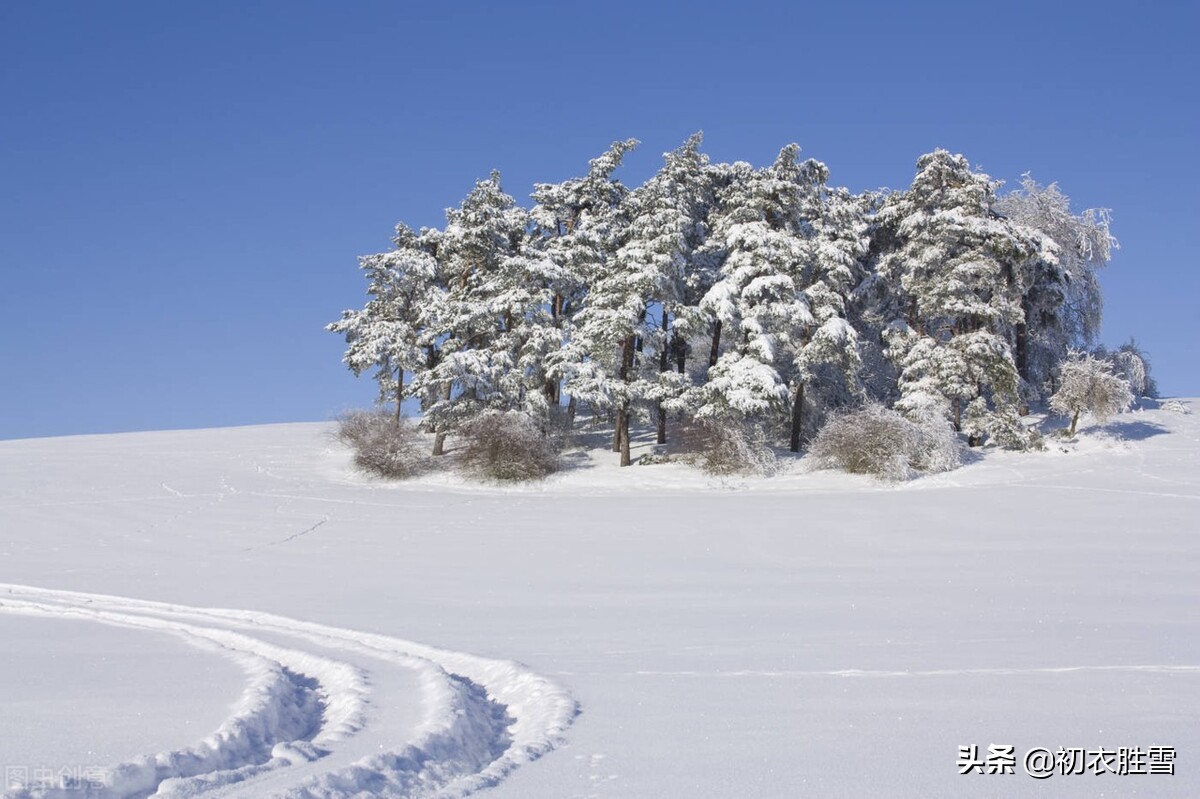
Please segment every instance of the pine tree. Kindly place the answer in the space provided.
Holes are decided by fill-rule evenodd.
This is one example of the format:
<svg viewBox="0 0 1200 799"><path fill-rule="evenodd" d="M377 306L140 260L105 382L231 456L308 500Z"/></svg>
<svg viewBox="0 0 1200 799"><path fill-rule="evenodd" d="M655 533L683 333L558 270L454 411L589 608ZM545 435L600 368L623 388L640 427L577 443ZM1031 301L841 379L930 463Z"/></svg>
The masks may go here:
<svg viewBox="0 0 1200 799"><path fill-rule="evenodd" d="M367 277L369 301L362 309L344 311L341 319L328 325L326 329L343 335L348 343L344 361L356 376L373 368L380 388L380 402L394 401L397 424L401 417L403 400L410 394L405 384L405 372L417 372L424 368L427 358L423 332L428 320L427 313L437 293L437 266L429 240L401 223L397 228L392 251L360 257L360 268Z"/></svg>
<svg viewBox="0 0 1200 799"><path fill-rule="evenodd" d="M447 210L447 225L438 238L437 255L445 291L432 311L426 336L439 342L438 360L421 374L418 381L427 398L424 420L425 428L436 433L434 455L442 454L446 434L457 429L488 408L506 410L520 406L525 388L522 372L516 368L521 355L518 323L542 298L528 287L513 283L524 279L527 262L524 247L529 215L501 190L499 173L493 172L489 179L479 181L458 208Z"/></svg>
<svg viewBox="0 0 1200 799"><path fill-rule="evenodd" d="M896 407L913 416L939 404L949 411L955 428L966 432L973 444L990 435L1008 445L1017 445L1021 437L1017 406L1018 379L1011 347L1014 328L1025 321L1021 303L1026 262L1043 256L1042 239L1036 232L998 217L994 210L996 184L987 175L972 171L965 157L938 150L919 159L917 176L909 190L890 199L879 212L881 223L887 226L895 247L881 260L881 271L901 297L906 318L893 320L890 350L899 365L901 398Z"/></svg>
<svg viewBox="0 0 1200 799"><path fill-rule="evenodd" d="M865 277L863 265L869 242L864 204L844 189L824 190L824 172L820 182L820 213L812 222L813 232L811 262L804 278L804 294L813 317L813 325L804 329L794 353L791 372L792 410L790 424L789 447L794 453L799 451L804 424L804 407L815 400L823 407L848 405L860 396L859 372L862 366L857 332L849 320L848 298ZM808 385L819 387L819 397L805 397Z"/></svg>
<svg viewBox="0 0 1200 799"><path fill-rule="evenodd" d="M653 403L658 443L667 443L666 420L668 407L680 407L688 384L683 362L686 357L686 345L676 325L682 311L686 317L686 304L695 297L689 290L689 277L696 255L706 243L708 233L707 220L713 204L713 194L707 156L699 152L703 134L696 133L675 151L664 154L664 167L628 197L630 224L618 256L618 268L630 273L639 272L647 292L646 325L635 346L642 367L637 394Z"/></svg>
<svg viewBox="0 0 1200 799"><path fill-rule="evenodd" d="M805 266L812 260L809 221L817 212L813 196L816 184L823 183L822 167L814 162L798 163L799 146L786 146L772 165L759 171L735 167L735 178L722 194L712 233L724 242L725 257L720 269L720 279L703 298L700 306L715 320L713 350L718 356L696 398L696 413L699 418L728 417L742 422L752 417L778 416L788 395L787 382L780 373L803 330L815 322L802 286ZM732 340L723 351L718 351L721 329L732 331Z"/></svg>
<svg viewBox="0 0 1200 799"><path fill-rule="evenodd" d="M616 211L627 193L626 188L612 178L626 153L636 147L638 141L629 139L613 143L607 152L590 161L587 175L555 184L537 184L532 196L536 204L530 213L535 232L529 246L555 265L554 279L548 281L551 324L557 332L558 348L547 351L544 365L545 381L543 389L549 403L558 406L565 381L578 388L585 383L576 377L589 356L575 339L576 316L584 304L593 277L607 268L616 248L617 226ZM568 412L573 419L577 391L571 394Z"/></svg>

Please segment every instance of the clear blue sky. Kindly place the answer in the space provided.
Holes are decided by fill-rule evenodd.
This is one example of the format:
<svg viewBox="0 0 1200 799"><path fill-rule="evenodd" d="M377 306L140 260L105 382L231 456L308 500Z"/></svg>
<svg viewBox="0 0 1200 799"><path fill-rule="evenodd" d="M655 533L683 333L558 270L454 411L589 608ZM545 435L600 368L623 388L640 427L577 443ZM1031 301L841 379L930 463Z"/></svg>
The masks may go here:
<svg viewBox="0 0 1200 799"><path fill-rule="evenodd" d="M322 419L375 398L369 379L355 380L340 363L341 342L322 325L365 300L355 256L387 249L395 222L432 225L493 167L502 171L506 189L524 202L533 183L572 177L615 138L637 137L644 143L623 169L626 182L640 182L691 132L702 129L712 158L766 163L790 140L831 167L832 182L855 189L908 186L918 156L939 146L963 153L992 176L1015 183L1026 170L1043 182L1057 181L1078 207L1110 206L1122 248L1104 274L1107 344L1137 336L1165 394L1199 396L1197 222L1200 4L1194 2L818 3L744 1L719 8L647 2L560 3L46 2L0 2L0 268L0 438Z"/></svg>

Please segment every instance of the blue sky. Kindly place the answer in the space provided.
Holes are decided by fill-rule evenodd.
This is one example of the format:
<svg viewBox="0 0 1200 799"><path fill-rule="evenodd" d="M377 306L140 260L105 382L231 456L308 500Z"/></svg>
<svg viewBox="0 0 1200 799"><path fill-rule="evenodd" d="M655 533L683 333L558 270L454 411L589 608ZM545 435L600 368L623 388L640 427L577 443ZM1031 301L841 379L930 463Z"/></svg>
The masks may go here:
<svg viewBox="0 0 1200 799"><path fill-rule="evenodd" d="M493 167L503 172L505 188L524 202L533 183L569 178L616 138L642 140L621 173L626 182L640 182L691 132L702 129L711 158L766 163L790 140L830 166L832 183L856 189L908 186L918 155L940 146L966 155L989 174L1013 184L1028 170L1041 182L1057 181L1078 208L1109 206L1121 248L1105 272L1106 344L1134 337L1149 351L1163 393L1199 397L1197 225L1200 3L738 3L719 7L641 2L503 4L48 2L0 2L0 319L0 438L322 419L375 398L369 379L355 380L340 363L342 343L322 326L365 299L355 256L386 249L396 221L431 226Z"/></svg>

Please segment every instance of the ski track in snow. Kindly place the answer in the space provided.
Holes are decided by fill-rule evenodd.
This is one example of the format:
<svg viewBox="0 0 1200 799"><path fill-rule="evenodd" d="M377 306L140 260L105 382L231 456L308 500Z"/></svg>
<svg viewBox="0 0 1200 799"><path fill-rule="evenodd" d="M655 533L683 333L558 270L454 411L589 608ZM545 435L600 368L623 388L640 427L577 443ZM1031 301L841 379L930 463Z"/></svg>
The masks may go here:
<svg viewBox="0 0 1200 799"><path fill-rule="evenodd" d="M579 709L567 691L515 662L493 660L389 637L320 625L254 611L206 609L117 597L0 583L0 613L81 620L172 635L235 660L247 674L247 684L231 716L215 732L186 749L149 754L108 768L105 786L81 784L56 788L16 789L0 794L4 799L129 799L147 797L294 797L308 799L361 796L397 797L459 797L499 782L510 770L555 748ZM390 707L372 701L373 677L399 672L414 677L419 688L419 719L410 740L387 740Z"/></svg>

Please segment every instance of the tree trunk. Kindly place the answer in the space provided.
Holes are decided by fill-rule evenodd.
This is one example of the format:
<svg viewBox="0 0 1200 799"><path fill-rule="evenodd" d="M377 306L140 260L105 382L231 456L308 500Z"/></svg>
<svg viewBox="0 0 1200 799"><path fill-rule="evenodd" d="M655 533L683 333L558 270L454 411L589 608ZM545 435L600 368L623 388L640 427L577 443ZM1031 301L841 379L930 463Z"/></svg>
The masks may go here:
<svg viewBox="0 0 1200 799"><path fill-rule="evenodd" d="M791 432L789 446L791 452L799 452L803 417L804 391L804 383L800 382L797 387L794 397L791 422Z"/></svg>
<svg viewBox="0 0 1200 799"><path fill-rule="evenodd" d="M953 427L956 432L961 432L961 426L962 408L961 401L955 398L953 406Z"/></svg>
<svg viewBox="0 0 1200 799"><path fill-rule="evenodd" d="M620 452L621 456L620 466L626 466L630 464L629 446L629 429L630 401L627 396L621 402L618 411L614 444L615 450ZM622 381L629 384L638 341L635 336L631 335L626 338L622 348L622 360L619 375Z"/></svg>
<svg viewBox="0 0 1200 799"><path fill-rule="evenodd" d="M1016 367L1020 378L1027 386L1032 385L1029 373L1028 332L1028 324L1023 322L1016 325L1014 329L1015 338L1014 343L1014 351ZM1030 411L1029 405L1022 401L1019 410L1022 416L1028 415Z"/></svg>
<svg viewBox="0 0 1200 799"><path fill-rule="evenodd" d="M573 425L575 420L577 409L577 402L575 397L571 396L568 403L567 410L568 424Z"/></svg>
<svg viewBox="0 0 1200 799"><path fill-rule="evenodd" d="M630 414L627 408L623 407L619 413L618 420L618 426L620 437L620 466L624 467L631 465L630 446L629 419Z"/></svg>
<svg viewBox="0 0 1200 799"><path fill-rule="evenodd" d="M1069 435L1073 437L1075 435L1076 431L1077 422L1080 415L1080 411L1076 411L1073 415L1069 432Z"/></svg>
<svg viewBox="0 0 1200 799"><path fill-rule="evenodd" d="M662 347L660 355L660 375L668 372L670 368L669 361L669 348L668 343L671 339L668 334L669 315L665 304L662 309L662 324L663 334ZM656 444L667 444L667 437L666 422L667 416L661 400L656 403L657 423L657 431Z"/></svg>
<svg viewBox="0 0 1200 799"><path fill-rule="evenodd" d="M396 404L395 417L395 421L398 428L402 426L402 405L404 393L404 371L401 367L397 372Z"/></svg>
<svg viewBox="0 0 1200 799"><path fill-rule="evenodd" d="M712 367L716 365L718 358L721 334L722 330L722 322L718 320L715 324L713 329L713 333L709 359L709 366Z"/></svg>
<svg viewBox="0 0 1200 799"><path fill-rule="evenodd" d="M446 430L439 430L435 433L435 437L432 455L441 457L444 453L444 446L446 435ZM443 391L443 399L448 401L451 397L452 391L452 384L447 384Z"/></svg>

